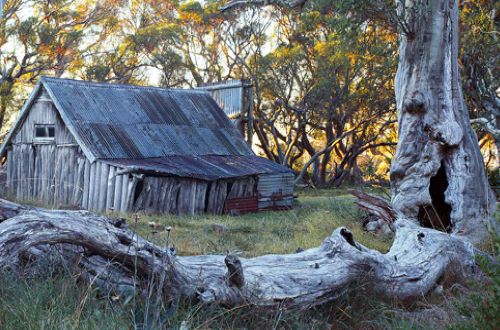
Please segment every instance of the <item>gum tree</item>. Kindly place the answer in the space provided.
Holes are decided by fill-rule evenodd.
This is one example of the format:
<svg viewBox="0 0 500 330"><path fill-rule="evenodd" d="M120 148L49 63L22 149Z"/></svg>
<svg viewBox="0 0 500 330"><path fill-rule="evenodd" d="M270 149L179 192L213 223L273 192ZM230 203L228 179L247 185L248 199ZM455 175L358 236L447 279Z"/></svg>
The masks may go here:
<svg viewBox="0 0 500 330"><path fill-rule="evenodd" d="M359 1L349 10L361 10L371 19L383 20L397 27L400 41L399 63L395 84L399 133L397 150L391 168L392 205L400 219L420 225L467 236L474 241L481 241L487 234L487 229L495 209L495 198L489 186L476 135L472 129L462 91L458 61L459 52L458 43L458 0L397 0L394 6L388 0L368 1ZM225 5L224 10L246 5L273 5L301 9L312 1L260 0L234 0ZM325 10L334 10L335 2L328 7L325 1Z"/></svg>

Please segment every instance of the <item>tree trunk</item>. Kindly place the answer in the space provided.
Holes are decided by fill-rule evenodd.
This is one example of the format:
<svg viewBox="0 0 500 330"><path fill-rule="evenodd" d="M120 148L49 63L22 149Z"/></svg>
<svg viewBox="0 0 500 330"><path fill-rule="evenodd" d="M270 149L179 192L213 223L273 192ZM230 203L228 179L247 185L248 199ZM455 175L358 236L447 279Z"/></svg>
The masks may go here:
<svg viewBox="0 0 500 330"><path fill-rule="evenodd" d="M351 285L362 280L368 280L376 292L397 300L406 300L420 297L442 283L448 273L467 276L477 273L474 248L467 240L431 229L421 228L410 222L399 223L393 247L386 255L369 249L356 242L352 234L345 228L336 229L319 247L288 255L267 255L249 259L239 258L233 255L213 255L182 257L176 256L174 248L157 246L139 237L127 229L122 220L109 219L84 211L58 211L23 207L0 199L0 216L4 219L0 224L0 267L22 271L55 249L67 263L66 267L78 271L82 279L98 286L107 292L118 292L123 296L139 291L159 294L164 303L183 297L230 306L246 304L256 305L306 308L335 299Z"/></svg>
<svg viewBox="0 0 500 330"><path fill-rule="evenodd" d="M480 152L477 138L471 127L460 84L458 64L458 0L407 0L398 2L400 14L403 15L402 5L406 4L404 18L409 29L407 33L400 35L400 59L395 84L398 114L399 134L397 150L391 166L392 204L399 216L413 221L422 225L465 235L477 242L485 237L487 226L495 209L495 199L487 181L483 158Z"/></svg>

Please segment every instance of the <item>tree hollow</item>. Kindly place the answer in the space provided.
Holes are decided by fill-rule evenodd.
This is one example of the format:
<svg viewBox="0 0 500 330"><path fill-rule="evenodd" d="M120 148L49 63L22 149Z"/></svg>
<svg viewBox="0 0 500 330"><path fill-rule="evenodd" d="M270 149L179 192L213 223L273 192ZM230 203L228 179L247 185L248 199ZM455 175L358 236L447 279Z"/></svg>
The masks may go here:
<svg viewBox="0 0 500 330"><path fill-rule="evenodd" d="M424 205L420 206L418 214L418 220L422 226L442 231L448 232L452 229L451 222L451 215L452 207L445 200L445 194L449 184L447 176L446 169L444 162L442 161L439 169L436 174L430 178L429 191L431 198L431 205Z"/></svg>

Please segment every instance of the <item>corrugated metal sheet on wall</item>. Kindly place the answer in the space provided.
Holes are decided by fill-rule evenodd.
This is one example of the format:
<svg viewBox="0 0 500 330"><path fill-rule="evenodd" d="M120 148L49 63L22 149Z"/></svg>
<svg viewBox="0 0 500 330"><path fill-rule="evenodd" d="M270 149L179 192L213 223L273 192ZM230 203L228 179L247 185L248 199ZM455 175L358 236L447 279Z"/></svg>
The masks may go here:
<svg viewBox="0 0 500 330"><path fill-rule="evenodd" d="M258 186L257 184L258 198L258 203L259 209L267 209L278 210L291 208L293 204L294 177L293 173L278 173L274 174L265 174L259 175Z"/></svg>
<svg viewBox="0 0 500 330"><path fill-rule="evenodd" d="M258 204L258 196L252 196L250 197L229 198L225 201L224 210L225 214L235 215L258 212L259 209Z"/></svg>
<svg viewBox="0 0 500 330"><path fill-rule="evenodd" d="M209 91L212 97L217 103L224 111L228 117L232 118L245 112L243 101L244 101L244 89L246 85L243 81L239 80L235 80L231 81L227 81L222 83L217 83L196 88L199 89Z"/></svg>

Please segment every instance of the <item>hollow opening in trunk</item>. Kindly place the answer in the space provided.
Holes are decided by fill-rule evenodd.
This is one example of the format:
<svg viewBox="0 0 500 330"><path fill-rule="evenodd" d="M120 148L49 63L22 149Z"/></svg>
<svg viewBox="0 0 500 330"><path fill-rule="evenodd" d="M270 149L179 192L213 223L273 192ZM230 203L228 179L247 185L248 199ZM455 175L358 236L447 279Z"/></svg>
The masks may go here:
<svg viewBox="0 0 500 330"><path fill-rule="evenodd" d="M452 208L445 200L445 193L448 186L448 182L445 165L441 161L441 165L435 176L430 179L429 191L432 201L432 205L424 205L419 207L418 220L422 226L432 228L443 231L451 231L451 214Z"/></svg>

